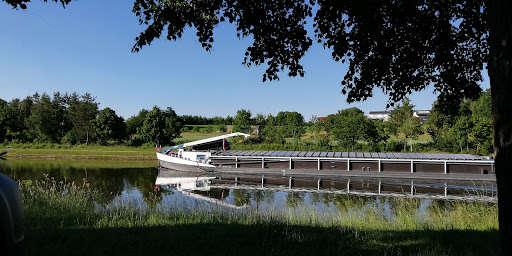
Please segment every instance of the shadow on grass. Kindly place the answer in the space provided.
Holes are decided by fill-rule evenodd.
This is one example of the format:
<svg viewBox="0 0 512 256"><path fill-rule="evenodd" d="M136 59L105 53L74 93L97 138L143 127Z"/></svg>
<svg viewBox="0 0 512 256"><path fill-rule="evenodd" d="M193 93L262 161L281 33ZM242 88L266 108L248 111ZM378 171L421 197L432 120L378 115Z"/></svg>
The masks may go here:
<svg viewBox="0 0 512 256"><path fill-rule="evenodd" d="M187 224L183 225L125 228L62 228L54 227L36 228L26 227L23 254L28 255L192 255L487 255L498 255L498 231L402 231L362 230L335 228L327 228L278 224L245 225L237 224Z"/></svg>

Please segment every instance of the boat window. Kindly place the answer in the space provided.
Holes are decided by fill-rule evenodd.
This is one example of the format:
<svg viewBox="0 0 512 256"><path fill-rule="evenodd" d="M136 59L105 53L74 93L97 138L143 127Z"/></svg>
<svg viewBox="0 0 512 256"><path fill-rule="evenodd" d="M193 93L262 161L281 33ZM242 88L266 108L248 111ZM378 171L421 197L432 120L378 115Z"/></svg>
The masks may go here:
<svg viewBox="0 0 512 256"><path fill-rule="evenodd" d="M205 155L197 155L197 160L204 160L205 159Z"/></svg>

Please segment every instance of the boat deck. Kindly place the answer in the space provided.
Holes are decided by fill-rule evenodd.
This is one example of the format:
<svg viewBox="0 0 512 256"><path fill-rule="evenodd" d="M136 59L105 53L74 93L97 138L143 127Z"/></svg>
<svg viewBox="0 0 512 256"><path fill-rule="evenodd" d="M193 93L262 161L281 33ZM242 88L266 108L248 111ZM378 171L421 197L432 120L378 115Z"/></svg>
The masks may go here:
<svg viewBox="0 0 512 256"><path fill-rule="evenodd" d="M330 170L349 171L382 172L421 173L446 174L476 174L481 175L494 174L494 161L485 159L479 156L467 154L410 153L355 152L324 152L302 151L221 151L213 154L210 158L213 164L224 169L235 168L281 169L288 170Z"/></svg>

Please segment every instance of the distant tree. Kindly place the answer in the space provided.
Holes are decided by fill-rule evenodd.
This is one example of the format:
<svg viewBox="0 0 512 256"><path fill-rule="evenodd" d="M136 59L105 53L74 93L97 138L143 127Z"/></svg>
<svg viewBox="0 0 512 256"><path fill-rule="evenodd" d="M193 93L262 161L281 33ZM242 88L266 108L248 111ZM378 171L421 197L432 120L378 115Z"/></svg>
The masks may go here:
<svg viewBox="0 0 512 256"><path fill-rule="evenodd" d="M469 138L471 131L471 126L472 126L470 118L466 116L458 116L457 120L453 126L449 128L448 132L448 136L449 136L451 140L455 142L458 148L460 148L460 152L463 152L463 148L466 147L467 151L469 151Z"/></svg>
<svg viewBox="0 0 512 256"><path fill-rule="evenodd" d="M0 99L0 143L4 142L5 139L6 141L7 135L7 129L10 116L8 105L6 101L2 99Z"/></svg>
<svg viewBox="0 0 512 256"><path fill-rule="evenodd" d="M98 103L95 102L95 98L88 93L81 96L76 93L74 93L68 96L68 100L67 118L71 121L72 125L72 129L66 134L65 139L66 142L75 143L82 143L89 144L91 134L94 133L93 128L93 122L96 118L98 113Z"/></svg>
<svg viewBox="0 0 512 256"><path fill-rule="evenodd" d="M472 117L471 122L472 128L471 126L470 134L471 138L475 141L477 146L476 151L481 154L485 154L487 155L491 153L493 149L492 146L492 138L493 140L492 131L492 124L487 118L477 117Z"/></svg>
<svg viewBox="0 0 512 256"><path fill-rule="evenodd" d="M64 107L58 102L61 98L55 98L54 101L45 93L40 96L36 93L32 98L34 103L31 109L31 113L28 119L30 133L40 142L54 142L52 143L60 142L60 136L62 133L64 114Z"/></svg>
<svg viewBox="0 0 512 256"><path fill-rule="evenodd" d="M180 131L183 126L180 119L173 110L169 107L166 111L162 111L161 109L156 106L154 106L152 110L147 114L142 127L139 129L138 134L147 142L153 142L157 145L167 144L171 144L173 139L179 137Z"/></svg>
<svg viewBox="0 0 512 256"><path fill-rule="evenodd" d="M127 135L132 135L136 134L138 129L140 129L143 125L145 119L149 111L145 109L141 109L138 114L131 117L126 120L127 131Z"/></svg>
<svg viewBox="0 0 512 256"><path fill-rule="evenodd" d="M310 128L310 130L313 135L312 138L313 136L314 143L317 143L321 141L325 141L326 137L326 125L325 121L326 120L322 121L315 115L313 115L310 120L309 122Z"/></svg>
<svg viewBox="0 0 512 256"><path fill-rule="evenodd" d="M250 110L249 110L242 109L237 111L237 114L233 123L233 132L251 133L251 114Z"/></svg>
<svg viewBox="0 0 512 256"><path fill-rule="evenodd" d="M414 105L410 104L410 100L406 97L402 102L402 104L398 104L390 113L390 122L396 126L397 131L404 135L404 151L406 150L407 140L408 138L410 141L410 151L412 152L413 148L413 144L412 140L416 138L419 135L423 133L421 126L420 118L413 116L413 111Z"/></svg>
<svg viewBox="0 0 512 256"><path fill-rule="evenodd" d="M211 118L211 124L220 125L225 125L225 120L224 118L219 116L214 116L216 117Z"/></svg>
<svg viewBox="0 0 512 256"><path fill-rule="evenodd" d="M432 106L431 110L426 123L426 132L429 134L436 145L440 146L445 130L445 126L449 124L452 120L449 116L442 112L437 101L435 101Z"/></svg>
<svg viewBox="0 0 512 256"><path fill-rule="evenodd" d="M92 122L95 131L95 135L98 143L103 145L110 141L120 141L126 137L126 124L123 118L118 116L115 111L107 107L99 112L97 118Z"/></svg>
<svg viewBox="0 0 512 256"><path fill-rule="evenodd" d="M491 93L490 89L485 90L487 91L482 92L482 94L475 100L470 102L470 106L469 106L471 113L472 117L485 119L492 123L492 107L491 109L492 103Z"/></svg>
<svg viewBox="0 0 512 256"><path fill-rule="evenodd" d="M365 122L364 129L364 133L363 140L369 143L372 148L373 151L377 151L379 148L379 143L387 141L389 138L389 136L386 130L385 123L381 120L374 120L366 119Z"/></svg>
<svg viewBox="0 0 512 256"><path fill-rule="evenodd" d="M470 137L475 143L477 148L476 149L477 152L483 154L488 154L493 151L492 144L492 122L491 95L490 90L486 90L488 91L483 92L478 99L470 103L471 115L471 128Z"/></svg>
<svg viewBox="0 0 512 256"><path fill-rule="evenodd" d="M295 140L298 140L304 134L305 130L305 123L302 114L296 112L282 111L277 114L276 119L278 125L284 129L285 135L287 137L291 137Z"/></svg>
<svg viewBox="0 0 512 256"><path fill-rule="evenodd" d="M225 119L225 124L228 125L233 125L234 119L228 115Z"/></svg>
<svg viewBox="0 0 512 256"><path fill-rule="evenodd" d="M262 139L270 143L283 144L285 141L286 132L283 126L280 125L277 120L273 115L269 114L266 119L265 125L261 130L261 135Z"/></svg>
<svg viewBox="0 0 512 256"><path fill-rule="evenodd" d="M261 128L262 128L265 126L267 119L266 121L266 116L261 113L258 113L255 118L255 124Z"/></svg>
<svg viewBox="0 0 512 256"><path fill-rule="evenodd" d="M30 140L30 134L27 126L30 115L33 102L31 97L27 97L21 101L16 98L12 100L8 103L10 115L9 121L7 125L7 129L8 137L10 141L25 142Z"/></svg>
<svg viewBox="0 0 512 256"><path fill-rule="evenodd" d="M353 150L357 140L365 139L364 138L365 125L364 112L359 109L354 107L354 108L345 109L340 111L336 114L330 116L331 127L330 132L331 136L336 140L347 146L351 147Z"/></svg>
<svg viewBox="0 0 512 256"><path fill-rule="evenodd" d="M53 96L52 103L55 113L54 117L56 122L58 126L56 130L59 142L72 127L72 124L70 120L68 115L66 115L68 107L68 95L66 94L63 95L59 92L54 92Z"/></svg>
<svg viewBox="0 0 512 256"><path fill-rule="evenodd" d="M267 117L261 113L258 113L256 116L254 121L256 126L257 126L257 141L260 142L262 141L262 133L265 128L267 124Z"/></svg>

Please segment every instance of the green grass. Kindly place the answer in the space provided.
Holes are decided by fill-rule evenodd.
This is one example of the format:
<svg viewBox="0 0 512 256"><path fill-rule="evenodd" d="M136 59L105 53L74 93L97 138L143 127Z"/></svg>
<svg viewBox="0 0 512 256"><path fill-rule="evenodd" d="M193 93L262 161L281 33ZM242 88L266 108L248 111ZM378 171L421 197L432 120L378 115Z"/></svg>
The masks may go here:
<svg viewBox="0 0 512 256"><path fill-rule="evenodd" d="M2 165L7 165L10 169L21 170L29 168L33 168L39 170L47 172L65 166L65 168L78 169L107 169L130 168L146 168L158 166L158 163L155 156L151 160L135 160L113 159L84 160L72 158L72 159L59 158L55 159L37 158L16 158L10 159L6 163L2 163Z"/></svg>
<svg viewBox="0 0 512 256"><path fill-rule="evenodd" d="M153 148L122 146L117 146L82 145L72 146L53 144L54 146L39 147L36 143L35 145L25 144L21 145L14 145L9 147L5 146L0 148L0 151L9 151L8 157L23 157L54 158L72 158L95 159L155 159L155 149Z"/></svg>
<svg viewBox="0 0 512 256"><path fill-rule="evenodd" d="M498 255L498 236L497 205L466 202L434 202L423 217L418 215L419 200L399 199L394 202L396 210L391 218L382 208L367 206L352 208L365 201L355 197L341 201L343 206L338 214L325 214L306 209L265 211L224 209L220 207L201 207L191 208L185 205L163 210L156 202L145 201L149 208L118 199L111 207L101 207L94 204L94 198L100 195L85 184L60 183L50 178L36 182L28 181L20 184L25 208L25 230L24 253L28 255L62 255L66 254L89 255L136 255L140 254L179 255Z"/></svg>

